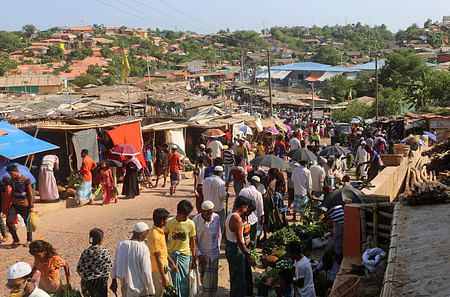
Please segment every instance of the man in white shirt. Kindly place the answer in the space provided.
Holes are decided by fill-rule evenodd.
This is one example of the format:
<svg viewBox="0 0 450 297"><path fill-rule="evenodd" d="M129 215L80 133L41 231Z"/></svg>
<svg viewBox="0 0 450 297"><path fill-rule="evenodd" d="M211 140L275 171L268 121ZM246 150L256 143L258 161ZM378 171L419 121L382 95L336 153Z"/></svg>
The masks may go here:
<svg viewBox="0 0 450 297"><path fill-rule="evenodd" d="M264 223L264 209L263 200L261 192L257 189L260 183L260 179L258 175L253 175L250 181L250 185L240 191L239 196L243 196L254 201L256 205L256 209L248 217L248 222L251 226L250 235L250 240L254 248L256 248L258 226L262 226Z"/></svg>
<svg viewBox="0 0 450 297"><path fill-rule="evenodd" d="M10 291L10 296L16 296L39 297L49 297L49 295L44 291L38 288L35 284L38 280L39 277L33 272L31 267L28 263L22 262L18 262L8 268L7 275L7 282L6 286Z"/></svg>
<svg viewBox="0 0 450 297"><path fill-rule="evenodd" d="M294 193L293 220L296 221L296 214L299 213L300 217L300 223L302 220L302 214L306 203L308 202L308 198L311 192L312 188L312 181L311 174L310 170L306 168L306 161L300 161L300 166L295 168L291 176L291 179L294 185Z"/></svg>
<svg viewBox="0 0 450 297"><path fill-rule="evenodd" d="M357 150L356 154L355 161L356 162L359 166L361 179L364 179L366 176L367 178L367 165L369 164L365 164L369 159L369 153L365 150L366 142L367 141L362 141L360 145ZM361 165L358 164L363 164Z"/></svg>
<svg viewBox="0 0 450 297"><path fill-rule="evenodd" d="M149 226L143 222L137 222L133 228L133 234L130 240L123 240L117 245L115 257L111 273L112 282L110 287L113 292L116 293L118 288L117 279L121 279L121 295L124 297L137 297L150 296L155 294L155 290L152 278L152 267L150 257L150 252L144 241L147 237L149 233Z"/></svg>
<svg viewBox="0 0 450 297"><path fill-rule="evenodd" d="M203 297L214 297L217 291L218 285L218 273L219 263L220 243L222 236L220 225L220 218L218 214L214 213L214 204L210 201L204 201L201 205L201 213L192 218L196 228L196 254L198 258L201 283L202 285Z"/></svg>
<svg viewBox="0 0 450 297"><path fill-rule="evenodd" d="M305 297L316 297L313 279L313 274L311 264L309 259L302 254L302 246L301 242L294 241L289 243L286 250L288 258L291 258L294 262L295 276L293 280L293 284L297 292L296 296Z"/></svg>
<svg viewBox="0 0 450 297"><path fill-rule="evenodd" d="M320 157L319 162L319 164L311 166L310 168L312 183L312 194L316 197L320 197L322 193L322 189L324 184L325 178L325 172L324 167L327 163L326 159L322 157Z"/></svg>
<svg viewBox="0 0 450 297"><path fill-rule="evenodd" d="M296 150L294 149L299 149L301 146L300 140L297 138L297 134L295 133L294 132L294 136L289 142L289 147L291 151Z"/></svg>
<svg viewBox="0 0 450 297"><path fill-rule="evenodd" d="M215 139L209 143L208 148L210 148L212 151L212 155L213 159L220 158L222 155L223 146L221 142L219 140Z"/></svg>
<svg viewBox="0 0 450 297"><path fill-rule="evenodd" d="M203 193L204 201L212 201L215 207L215 213L219 214L220 220L221 231L223 234L223 230L225 222L225 216L224 201L228 199L228 194L226 190L225 182L223 181L221 177L223 173L223 166L215 166L213 173L210 177L206 178L203 182L203 187L202 191Z"/></svg>

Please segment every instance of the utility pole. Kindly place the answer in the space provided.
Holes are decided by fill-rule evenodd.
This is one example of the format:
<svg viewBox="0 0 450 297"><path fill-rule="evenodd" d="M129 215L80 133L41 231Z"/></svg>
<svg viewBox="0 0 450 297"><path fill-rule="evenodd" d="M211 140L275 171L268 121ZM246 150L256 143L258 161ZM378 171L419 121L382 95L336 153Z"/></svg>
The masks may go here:
<svg viewBox="0 0 450 297"><path fill-rule="evenodd" d="M269 91L270 109L270 116L273 117L273 112L272 95L272 90L271 75L270 56L269 47L267 50L268 72L268 76L269 86Z"/></svg>
<svg viewBox="0 0 450 297"><path fill-rule="evenodd" d="M315 90L314 92L314 82L311 82L312 86L312 111L311 116L312 118L315 109L315 105L314 94Z"/></svg>
<svg viewBox="0 0 450 297"><path fill-rule="evenodd" d="M379 112L379 108L378 110L379 105L378 94L378 53L376 50L375 59L375 87L376 105L376 118L378 121Z"/></svg>
<svg viewBox="0 0 450 297"><path fill-rule="evenodd" d="M145 116L147 115L147 104L148 94L150 91L150 78L151 78L149 65L148 58L148 52L146 55L146 60L148 76L148 87L149 89L145 98L144 117Z"/></svg>
<svg viewBox="0 0 450 297"><path fill-rule="evenodd" d="M241 80L243 83L244 79L244 49L242 49L241 64Z"/></svg>

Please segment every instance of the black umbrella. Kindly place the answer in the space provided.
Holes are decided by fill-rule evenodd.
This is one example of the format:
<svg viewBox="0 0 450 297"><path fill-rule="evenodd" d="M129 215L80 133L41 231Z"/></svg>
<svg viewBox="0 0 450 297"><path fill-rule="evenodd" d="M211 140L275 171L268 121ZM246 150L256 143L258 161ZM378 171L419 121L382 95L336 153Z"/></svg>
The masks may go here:
<svg viewBox="0 0 450 297"><path fill-rule="evenodd" d="M294 160L300 161L304 161L311 162L316 160L317 162L317 156L312 152L304 148L299 148L301 149L296 149L288 153L288 157L292 158Z"/></svg>
<svg viewBox="0 0 450 297"><path fill-rule="evenodd" d="M319 154L320 156L327 157L333 155L333 156L346 155L350 152L348 149L348 148L336 145L332 145L334 146L330 146L322 150Z"/></svg>
<svg viewBox="0 0 450 297"><path fill-rule="evenodd" d="M123 166L122 162L115 160L111 159L107 159L103 161L107 163L109 167L121 167ZM98 162L97 165L100 165L101 162Z"/></svg>
<svg viewBox="0 0 450 297"><path fill-rule="evenodd" d="M186 156L186 155L183 149L178 145L174 143L166 143L166 146L167 144L169 148L169 152L171 152L171 148L172 146L176 146L176 151L181 155Z"/></svg>
<svg viewBox="0 0 450 297"><path fill-rule="evenodd" d="M272 168L276 168L285 169L290 168L290 165L284 160L274 155L262 155L264 156L259 156L250 161L250 164L258 166L260 166Z"/></svg>

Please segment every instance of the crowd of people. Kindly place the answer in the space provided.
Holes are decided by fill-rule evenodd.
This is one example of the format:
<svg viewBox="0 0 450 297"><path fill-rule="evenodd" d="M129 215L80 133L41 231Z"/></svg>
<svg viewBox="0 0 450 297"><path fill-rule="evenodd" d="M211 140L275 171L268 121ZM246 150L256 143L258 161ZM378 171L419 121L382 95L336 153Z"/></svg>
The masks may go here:
<svg viewBox="0 0 450 297"><path fill-rule="evenodd" d="M133 226L131 238L118 243L113 259L109 250L102 247L104 232L96 227L89 232L90 247L81 254L77 268L81 281L81 289L84 296L108 296L108 278L112 278L110 288L115 294L120 287L122 296L162 296L172 284L178 297L190 296L192 272L198 270L203 296L213 296L217 294L220 249L224 249L230 272L230 297L253 296L253 283L251 267L257 265L251 254L271 232L301 221L305 211L310 209L324 214L330 222L334 242L333 246L324 256L319 266L313 270L309 259L302 254L301 242L293 242L286 247L287 255L294 265L294 271L280 271L276 296L283 297L323 295L333 284L343 252L344 203L360 202L360 192L350 185L349 168L356 167L356 177L368 183L377 175L382 165L379 154L389 150L384 130L363 134L363 128L353 127L353 137L340 145L346 150L338 153L328 153L329 147L322 140L334 135L334 124L328 120L313 120L302 114L289 114L290 132L278 135L268 134L260 141L254 141L250 135L238 135L232 139L208 138L199 143L196 154L193 186L194 206L187 200L179 201L175 215L171 217L168 210L161 208L153 210L153 227L141 221ZM43 240L33 240L31 232L27 232L27 246L34 259L32 267L26 263L17 263L9 268L7 285L13 296L45 296L71 289L70 270L64 259L60 257L50 243ZM176 146L157 146L155 156L147 145L144 149L146 164L145 169L136 157L128 156L123 163L124 174L122 196L130 199L139 195L139 175L145 174L151 177L150 182L155 188L162 177L165 188L167 176L170 181L170 195L176 195L183 165ZM7 216L6 225L0 220L3 239L8 236L7 230L12 234L14 247L20 245L15 226L17 214L27 219L35 206L30 179L19 172L16 165L6 168L12 179L2 181L1 189L3 201L2 210ZM103 194L102 204L117 202L118 194L115 172L108 162L94 163L87 150L82 150L82 180L76 194L77 201L93 201L92 191L99 188ZM42 159L39 182L41 198L58 199L58 191L53 173L59 166L58 156L48 155ZM267 170L250 162L253 156L276 155L290 164L288 169L271 168ZM303 149L309 152L309 158L295 158L295 152ZM60 268L64 270L67 287L63 287L59 273ZM317 276L320 270L326 271L325 278ZM232 208L228 209L229 199L234 197ZM292 220L288 222L288 215L292 215ZM93 177L93 170L99 170ZM193 217L194 207L197 214Z"/></svg>

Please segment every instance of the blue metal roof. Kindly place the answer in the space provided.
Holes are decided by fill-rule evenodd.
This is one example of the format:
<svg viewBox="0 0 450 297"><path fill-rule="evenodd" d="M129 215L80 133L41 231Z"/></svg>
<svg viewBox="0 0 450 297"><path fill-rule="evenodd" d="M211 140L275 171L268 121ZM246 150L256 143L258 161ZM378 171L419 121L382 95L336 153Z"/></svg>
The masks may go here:
<svg viewBox="0 0 450 297"><path fill-rule="evenodd" d="M354 66L348 69L353 70L371 70L375 71L375 63L374 61L363 64ZM385 64L385 60L379 60L378 63L378 69L381 69Z"/></svg>
<svg viewBox="0 0 450 297"><path fill-rule="evenodd" d="M348 68L342 67L334 67L329 65L311 62L303 62L299 63L294 63L278 66L271 67L271 69L276 70L302 71L308 71L329 72L348 72L349 70Z"/></svg>
<svg viewBox="0 0 450 297"><path fill-rule="evenodd" d="M32 154L55 149L60 148L57 146L42 140L38 139L15 127L3 121L0 121L0 129L7 134L0 135L0 155L6 158L11 160L15 159Z"/></svg>

